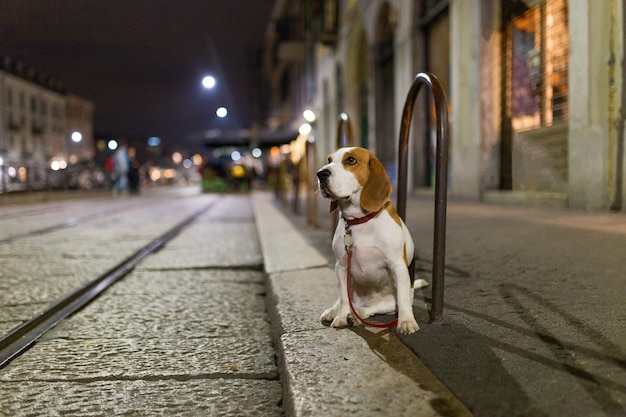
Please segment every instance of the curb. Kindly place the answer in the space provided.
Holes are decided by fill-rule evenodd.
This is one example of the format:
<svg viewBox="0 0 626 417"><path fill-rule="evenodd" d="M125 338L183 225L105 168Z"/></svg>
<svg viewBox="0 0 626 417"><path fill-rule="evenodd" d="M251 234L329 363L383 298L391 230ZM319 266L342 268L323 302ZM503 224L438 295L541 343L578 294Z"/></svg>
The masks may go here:
<svg viewBox="0 0 626 417"><path fill-rule="evenodd" d="M283 382L283 405L287 416L341 416L350 414L373 416L472 416L466 408L421 362L390 330L372 329L360 326L347 329L333 329L323 326L319 319L320 312L336 300L336 278L325 257L309 243L276 205L272 193L253 192L251 199L267 277L267 308L271 321L277 350L279 371Z"/></svg>

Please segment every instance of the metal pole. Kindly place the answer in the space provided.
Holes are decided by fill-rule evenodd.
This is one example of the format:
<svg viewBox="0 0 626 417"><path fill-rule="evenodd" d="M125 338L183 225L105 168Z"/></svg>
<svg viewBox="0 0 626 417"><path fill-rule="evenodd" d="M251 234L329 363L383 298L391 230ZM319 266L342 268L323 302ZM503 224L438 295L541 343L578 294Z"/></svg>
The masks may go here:
<svg viewBox="0 0 626 417"><path fill-rule="evenodd" d="M305 157L307 168L306 170L307 174L307 220L315 228L319 227L318 210L318 206L315 193L316 185L316 171L317 169L315 165L317 161L317 149L314 137L309 137L306 144L305 153L306 153Z"/></svg>
<svg viewBox="0 0 626 417"><path fill-rule="evenodd" d="M415 78L408 93L402 115L399 141L397 210L402 219L406 221L407 181L407 173L410 127L413 115L414 104L422 85L427 85L430 90L434 100L436 119L436 164L435 187L433 261L432 286L432 303L430 315L430 323L442 320L443 314L446 226L448 154L448 118L447 103L444 89L436 77L429 73L419 73Z"/></svg>
<svg viewBox="0 0 626 417"><path fill-rule="evenodd" d="M339 116L338 130L337 137L337 148L351 146L355 146L355 143L351 121L346 113L341 113Z"/></svg>
<svg viewBox="0 0 626 417"><path fill-rule="evenodd" d="M301 180L300 176L303 162L302 158L295 164L291 163L292 171L292 185L294 192L293 203L293 210L294 214L299 214L300 210L299 211L300 197L300 188Z"/></svg>
<svg viewBox="0 0 626 417"><path fill-rule="evenodd" d="M338 148L342 147L355 146L355 142L352 125L350 119L346 113L342 112L339 116L338 125L336 147ZM331 239L334 234L337 225L339 220L339 214L337 210L333 214L333 220L331 226Z"/></svg>

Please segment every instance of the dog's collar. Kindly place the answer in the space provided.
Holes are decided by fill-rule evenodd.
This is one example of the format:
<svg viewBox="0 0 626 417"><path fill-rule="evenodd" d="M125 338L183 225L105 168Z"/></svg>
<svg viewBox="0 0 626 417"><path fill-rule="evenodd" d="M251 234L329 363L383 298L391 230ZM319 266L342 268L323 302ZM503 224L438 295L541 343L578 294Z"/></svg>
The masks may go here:
<svg viewBox="0 0 626 417"><path fill-rule="evenodd" d="M361 224L365 223L374 218L390 204L388 200L378 211L369 213L365 216L359 218L349 219L343 217L344 220L348 226L352 226Z"/></svg>

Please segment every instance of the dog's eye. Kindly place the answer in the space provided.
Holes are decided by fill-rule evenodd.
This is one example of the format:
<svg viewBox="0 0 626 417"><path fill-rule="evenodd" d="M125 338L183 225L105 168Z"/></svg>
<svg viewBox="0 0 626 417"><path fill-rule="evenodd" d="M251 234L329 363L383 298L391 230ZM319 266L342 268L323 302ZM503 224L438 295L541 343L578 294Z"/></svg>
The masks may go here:
<svg viewBox="0 0 626 417"><path fill-rule="evenodd" d="M332 162L332 158L330 156L327 158L327 162L330 163Z"/></svg>
<svg viewBox="0 0 626 417"><path fill-rule="evenodd" d="M346 158L345 162L350 165L354 165L358 162L357 161L354 157L350 156Z"/></svg>

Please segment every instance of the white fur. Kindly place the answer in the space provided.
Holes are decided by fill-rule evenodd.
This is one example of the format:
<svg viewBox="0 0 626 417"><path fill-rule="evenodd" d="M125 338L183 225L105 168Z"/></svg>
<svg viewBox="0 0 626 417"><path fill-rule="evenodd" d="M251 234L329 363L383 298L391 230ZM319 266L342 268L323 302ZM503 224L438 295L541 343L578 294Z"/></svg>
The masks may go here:
<svg viewBox="0 0 626 417"><path fill-rule="evenodd" d="M409 263L414 257L414 244L408 229L402 221L400 226L385 208L378 216L365 223L351 226L353 241L351 267L351 280L354 306L361 317L366 318L376 314L392 314L398 311L397 332L404 334L410 334L420 329L413 315L412 303L415 289L411 287L405 256ZM325 197L337 201L343 217L351 219L363 217L368 214L360 206L362 186L351 171L347 170L342 161L345 153L355 148L341 148L331 155L332 161L317 171L330 170L330 175L325 185L320 181L320 190ZM321 320L325 322L331 322L331 327L344 327L349 325L348 316L352 317L348 300L347 275L347 253L344 246L345 221L340 219L333 238L332 247L337 260L335 266L339 289L339 296L335 304L322 313ZM416 288L428 285L425 280L415 280Z"/></svg>

